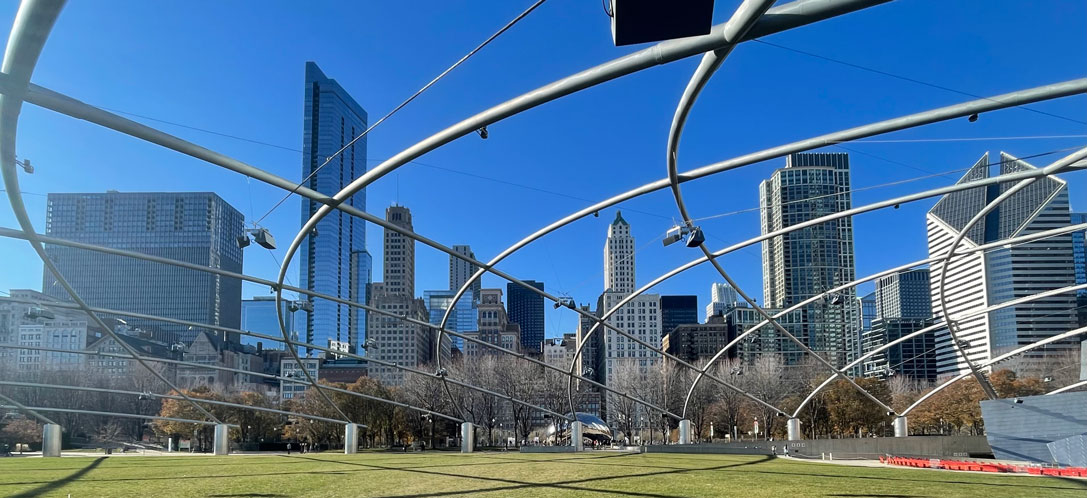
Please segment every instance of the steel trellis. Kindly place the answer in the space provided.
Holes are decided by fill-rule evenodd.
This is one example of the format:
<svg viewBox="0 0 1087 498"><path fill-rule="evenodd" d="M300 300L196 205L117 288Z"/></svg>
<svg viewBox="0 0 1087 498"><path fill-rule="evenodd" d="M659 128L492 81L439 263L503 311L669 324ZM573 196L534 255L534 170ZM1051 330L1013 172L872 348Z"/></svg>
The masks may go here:
<svg viewBox="0 0 1087 498"><path fill-rule="evenodd" d="M672 193L684 224L688 230L697 230L684 202L678 176L678 147L681 134L691 109L700 93L714 73L722 64L734 46L706 53L691 78L681 97L672 122L666 147L666 166ZM838 374L843 375L851 385L865 396L888 411L894 412L892 408L888 406L859 385L827 360L813 350L782 326L751 298L731 277L713 255L702 240L697 244L700 250L723 278L742 298L777 330L800 346L801 349ZM745 1L726 25L724 30L726 39L733 39L750 29L751 17L757 17L769 7L768 3L749 2ZM705 368L699 371L700 375L705 373Z"/></svg>
<svg viewBox="0 0 1087 498"><path fill-rule="evenodd" d="M0 394L0 400L6 401L12 404L13 407L29 414L47 424L60 425L36 411L1 393Z"/></svg>
<svg viewBox="0 0 1087 498"><path fill-rule="evenodd" d="M12 87L6 93L0 94L0 170L12 209L22 229L29 236L28 241L38 255L46 268L83 311L88 311L88 307L47 256L41 243L34 238L35 231L27 213L19 185L15 157L15 146L18 118L29 80L45 42L64 4L64 0L25 0L19 7L4 55L0 71L8 76ZM134 358L138 356L131 346L118 339L117 334L95 314L87 312L91 319L111 336ZM180 392L170 381L137 358L138 363L158 377L168 386ZM196 409L217 423L222 423L213 414L189 399L188 400Z"/></svg>
<svg viewBox="0 0 1087 498"><path fill-rule="evenodd" d="M162 394L150 392L143 392L84 386L75 386L0 380L0 385L15 387L71 390L85 392L97 392L111 394L146 396L165 399L182 400L186 399L178 395ZM255 411L259 411L340 424L346 424L346 421L301 413L265 407L246 405L217 400L194 398L203 403ZM362 424L357 424L361 427L367 427Z"/></svg>
<svg viewBox="0 0 1087 498"><path fill-rule="evenodd" d="M238 427L238 424L220 424L213 422L171 417L167 417L148 415L142 415L126 413L75 409L38 407L27 407L27 409L48 412L68 413L79 414L117 417L146 419L153 420L162 420L205 425L225 425L231 427ZM0 408L18 408L18 406L10 405L0 405Z"/></svg>
<svg viewBox="0 0 1087 498"><path fill-rule="evenodd" d="M781 318L789 313L836 293L885 276L894 274L938 261L940 257L933 257L902 265L857 279L827 290L782 310L775 314L772 318ZM1001 241L970 248L959 254L966 254L985 251L1011 244L1018 244L1087 229L1087 223L1083 223L1015 237ZM743 341L748 335L756 332L770 322L764 319L752 326L721 348L707 363L702 370L708 371L717 360L733 347ZM688 391L684 404L684 413L691 397L701 378L701 373L695 379ZM842 368L847 370L869 356L871 353ZM828 384L840 374L836 374L824 383ZM799 413L799 408L794 416Z"/></svg>
<svg viewBox="0 0 1087 498"><path fill-rule="evenodd" d="M237 373L291 383L310 385L307 381L293 378L216 365L208 365L156 357L140 356L140 359L148 362L187 366L197 368ZM399 402L352 391L331 386L324 386L329 390L359 397L373 401L385 403L443 418L456 422L462 422L464 420L441 413ZM70 350L37 346L15 345L0 344L0 348L20 350L30 350L115 358L132 359L132 357L124 354L79 350Z"/></svg>
<svg viewBox="0 0 1087 498"><path fill-rule="evenodd" d="M1061 288L1053 289L995 304L979 310L975 310L963 315L962 318L968 318L985 314L997 310L1055 295L1087 289L1087 283ZM938 330L945 325L940 323L917 330L872 350L866 353L847 365L846 369L862 364L865 360L876 354L887 350L901 343L924 334ZM801 403L793 416L798 416L803 407L832 382L837 377L830 377L814 389Z"/></svg>

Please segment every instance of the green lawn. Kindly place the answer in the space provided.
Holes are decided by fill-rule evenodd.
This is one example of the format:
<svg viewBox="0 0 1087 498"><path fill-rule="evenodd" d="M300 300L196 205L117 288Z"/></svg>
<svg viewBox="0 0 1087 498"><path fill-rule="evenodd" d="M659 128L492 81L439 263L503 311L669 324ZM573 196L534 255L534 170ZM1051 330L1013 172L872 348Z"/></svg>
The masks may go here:
<svg viewBox="0 0 1087 498"><path fill-rule="evenodd" d="M607 494L637 497L727 496L789 498L800 496L833 496L932 497L1065 496L1082 498L1087 496L1087 480L976 474L892 468L862 468L735 455L645 454L588 453L584 454L454 453L365 453L351 456L329 453L285 456L153 456L37 458L0 458L0 497L54 496L79 498L91 496L201 496L224 497L335 496L433 497L462 495L511 496L599 496Z"/></svg>

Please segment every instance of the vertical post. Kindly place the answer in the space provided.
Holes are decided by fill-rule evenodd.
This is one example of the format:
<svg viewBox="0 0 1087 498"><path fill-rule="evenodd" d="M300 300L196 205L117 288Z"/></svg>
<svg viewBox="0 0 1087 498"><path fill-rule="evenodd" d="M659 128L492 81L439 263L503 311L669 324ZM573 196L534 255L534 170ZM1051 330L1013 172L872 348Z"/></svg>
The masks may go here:
<svg viewBox="0 0 1087 498"><path fill-rule="evenodd" d="M908 422L906 416L897 416L894 420L893 424L894 432L894 437L908 437Z"/></svg>
<svg viewBox="0 0 1087 498"><path fill-rule="evenodd" d="M43 425L42 448L42 457L61 457L61 426L52 423Z"/></svg>
<svg viewBox="0 0 1087 498"><path fill-rule="evenodd" d="M679 420L678 433L678 444L691 444L691 421L687 419Z"/></svg>
<svg viewBox="0 0 1087 498"><path fill-rule="evenodd" d="M469 422L463 422L461 425L461 453L472 453L474 449L474 437L475 433L474 426Z"/></svg>
<svg viewBox="0 0 1087 498"><path fill-rule="evenodd" d="M358 425L354 423L347 423L345 426L345 435L344 440L345 444L344 451L345 454L356 454L358 447Z"/></svg>
<svg viewBox="0 0 1087 498"><path fill-rule="evenodd" d="M229 427L225 424L216 424L214 430L213 451L214 455L229 455L229 440L228 436Z"/></svg>
<svg viewBox="0 0 1087 498"><path fill-rule="evenodd" d="M576 420L570 423L571 445L576 453L584 450L583 437L583 430L582 422Z"/></svg>
<svg viewBox="0 0 1087 498"><path fill-rule="evenodd" d="M175 451L174 446L174 440L172 436L167 438L167 452L173 452Z"/></svg>
<svg viewBox="0 0 1087 498"><path fill-rule="evenodd" d="M787 432L788 440L792 441L799 440L803 437L800 428L800 419L792 417L787 420Z"/></svg>

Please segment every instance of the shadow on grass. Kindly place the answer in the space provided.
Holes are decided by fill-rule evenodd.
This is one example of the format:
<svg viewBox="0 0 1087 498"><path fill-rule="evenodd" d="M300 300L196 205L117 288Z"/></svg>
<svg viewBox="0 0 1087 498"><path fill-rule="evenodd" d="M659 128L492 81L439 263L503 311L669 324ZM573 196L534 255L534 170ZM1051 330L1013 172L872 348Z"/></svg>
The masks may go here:
<svg viewBox="0 0 1087 498"><path fill-rule="evenodd" d="M287 497L288 495L277 494L255 493L240 493L236 494L222 494L206 495L210 498L222 498L235 497L240 498L244 497L259 498L278 498Z"/></svg>
<svg viewBox="0 0 1087 498"><path fill-rule="evenodd" d="M711 467L673 469L664 471L596 477L547 483L528 482L502 478L475 476L432 471L415 468L406 468L386 467L378 465L304 457L309 460L394 471L425 474L433 476L450 477L507 484L507 486L488 488L402 495L387 495L386 498L424 498L473 493L484 493L503 492L545 488L569 491L592 492L619 495L653 498L674 498L675 495L668 495L630 491L610 490L601 490L576 486L578 484L583 484L620 479L661 476L705 471L720 470L758 464L771 460L770 456L764 456L758 460ZM566 458L561 460L579 459L577 458ZM590 460L590 457L579 460ZM525 463L533 461L525 459Z"/></svg>
<svg viewBox="0 0 1087 498"><path fill-rule="evenodd" d="M27 491L12 496L9 498L27 498L41 496L81 477L100 465L107 457L98 457L89 464L72 474L60 479L49 482Z"/></svg>

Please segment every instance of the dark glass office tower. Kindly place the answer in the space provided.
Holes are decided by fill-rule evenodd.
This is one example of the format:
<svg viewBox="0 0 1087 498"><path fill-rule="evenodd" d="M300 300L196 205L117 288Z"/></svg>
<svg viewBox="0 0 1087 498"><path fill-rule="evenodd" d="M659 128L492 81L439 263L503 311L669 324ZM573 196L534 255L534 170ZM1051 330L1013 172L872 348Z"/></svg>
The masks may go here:
<svg viewBox="0 0 1087 498"><path fill-rule="evenodd" d="M764 307L785 308L855 279L853 228L850 216L771 237L762 243ZM785 167L775 171L771 177L760 184L760 196L762 233L767 234L821 217L851 209L849 155L842 153L798 153L787 156ZM855 288L851 288L802 308L803 330L799 337L809 347L839 365L845 363L846 336L857 313Z"/></svg>
<svg viewBox="0 0 1087 498"><path fill-rule="evenodd" d="M243 215L214 193L128 193L109 192L48 194L46 234L53 237L142 253L234 272L241 273L243 257L235 239L243 234L244 222ZM46 251L63 275L87 303L94 306L236 328L240 325L241 299L241 281L209 273L85 250L46 244ZM199 331L162 322L121 317L131 326L158 331L160 340L191 342ZM43 271L43 293L66 301L69 297L48 270ZM238 337L227 337L236 343Z"/></svg>
<svg viewBox="0 0 1087 498"><path fill-rule="evenodd" d="M507 288L507 306L509 322L519 324L521 328L521 333L520 337L521 347L524 352L542 352L542 345L545 335L545 328L544 299L541 295L514 283L508 283ZM540 290L545 290L544 283L532 280L526 280L525 283Z"/></svg>
<svg viewBox="0 0 1087 498"><path fill-rule="evenodd" d="M330 197L366 171L366 138L358 140L322 167L324 163L366 129L368 115L335 80L327 78L314 62L306 62L305 71L303 153L302 178L308 178L305 185ZM313 291L362 303L366 303L366 289L371 280L372 259L366 248L365 226L364 221L334 210L320 222L301 247L300 262L300 287ZM313 310L306 319L304 329L299 331L304 341L327 347L330 341L349 342L351 352L356 352L366 330L364 311L324 299L313 299ZM301 217L304 224L322 204L304 198L301 207ZM343 203L361 210L366 209L366 196L363 190Z"/></svg>
<svg viewBox="0 0 1087 498"><path fill-rule="evenodd" d="M661 331L662 337L670 333L679 325L694 324L698 324L698 311L697 296L693 295L682 295L676 296L666 295L662 295L660 299L661 313Z"/></svg>

